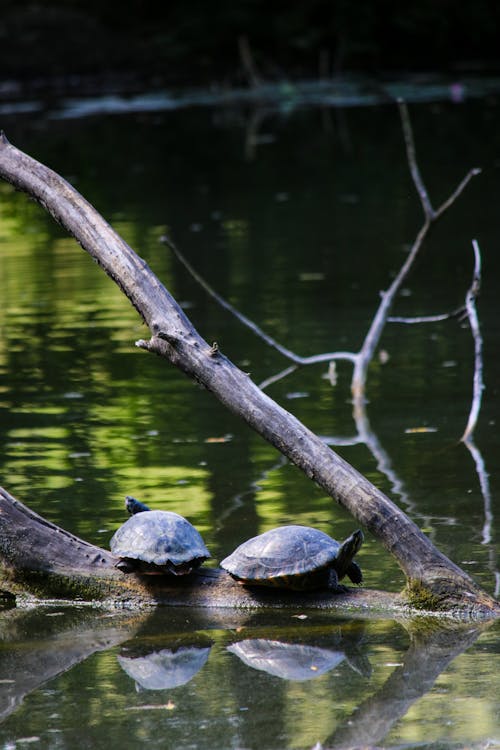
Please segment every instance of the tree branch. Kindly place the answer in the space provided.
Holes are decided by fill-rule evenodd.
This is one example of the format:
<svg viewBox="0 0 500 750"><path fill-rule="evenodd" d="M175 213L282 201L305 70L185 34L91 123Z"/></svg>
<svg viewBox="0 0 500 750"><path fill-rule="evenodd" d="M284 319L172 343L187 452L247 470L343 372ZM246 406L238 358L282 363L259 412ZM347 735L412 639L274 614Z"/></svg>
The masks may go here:
<svg viewBox="0 0 500 750"><path fill-rule="evenodd" d="M398 99L398 103L403 130L408 162L413 182L420 200L426 221L430 223L434 219L435 215L429 196L421 175L416 156L416 152L412 126L406 103L402 99Z"/></svg>
<svg viewBox="0 0 500 750"><path fill-rule="evenodd" d="M483 369L482 362L482 350L483 344L475 302L480 290L481 278L481 258L479 246L476 240L473 240L473 247L475 260L472 283L470 288L467 293L465 304L473 337L475 354L474 359L473 396L471 409L467 425L461 440L465 442L472 437L474 430L476 426L481 404L484 387L482 373Z"/></svg>
<svg viewBox="0 0 500 750"><path fill-rule="evenodd" d="M351 390L354 402L363 402L365 395L368 368L372 360L387 322L412 323L437 322L462 313L462 308L447 315L412 318L403 318L389 317L389 313L394 303L397 294L413 266L417 256L432 226L445 211L453 205L473 177L480 173L480 169L473 169L469 171L449 197L435 211L432 205L418 165L412 127L406 103L398 99L398 104L410 173L424 212L424 222L417 234L406 259L388 290L381 293L381 301L375 313L359 352L341 351L317 354L305 357L297 354L278 342L266 333L255 323L241 313L210 286L193 267L177 247L167 238L162 238L171 248L180 262L209 295L266 343L292 362L297 366L311 365L327 361L344 360L353 363L353 373L351 383ZM264 388L288 375L297 368L289 367L263 381L260 386Z"/></svg>
<svg viewBox="0 0 500 750"><path fill-rule="evenodd" d="M423 181L417 161L412 128L406 104L401 99L398 102L407 154L408 163L413 182L424 212L424 222L418 233L407 258L396 277L387 291L382 293L382 299L360 350L355 365L351 385L354 401L363 400L365 391L368 367L379 341L397 293L412 267L417 256L432 226L455 201L460 195L473 177L480 173L479 169L470 170L449 198L435 211L432 206L427 190Z"/></svg>
<svg viewBox="0 0 500 750"><path fill-rule="evenodd" d="M458 318L466 314L466 310L465 306L462 306L449 313L438 314L434 315L414 317L407 317L389 316L386 321L390 323L413 324L420 324L441 322L455 318Z"/></svg>

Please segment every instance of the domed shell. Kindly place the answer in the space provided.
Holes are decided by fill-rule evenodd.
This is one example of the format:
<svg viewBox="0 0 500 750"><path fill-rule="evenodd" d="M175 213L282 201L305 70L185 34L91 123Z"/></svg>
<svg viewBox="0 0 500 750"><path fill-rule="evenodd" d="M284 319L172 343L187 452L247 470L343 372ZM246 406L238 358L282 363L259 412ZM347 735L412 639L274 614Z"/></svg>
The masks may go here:
<svg viewBox="0 0 500 750"><path fill-rule="evenodd" d="M361 582L362 576L359 567L351 561L361 545L363 538L361 531L357 531L341 544L319 529L296 525L289 525L270 530L243 543L230 555L221 562L221 566L235 578L245 583L259 585L272 585L300 589L317 588L330 585L334 588L338 581L347 574L356 583Z"/></svg>
<svg viewBox="0 0 500 750"><path fill-rule="evenodd" d="M139 561L143 563L166 568L163 572L168 572L176 574L190 572L191 569L210 557L209 553L199 532L183 516L169 511L149 510L131 516L115 533L110 542L111 552L116 556L129 561L133 568L133 561ZM145 566L141 572L148 572ZM124 572L128 572L122 565Z"/></svg>

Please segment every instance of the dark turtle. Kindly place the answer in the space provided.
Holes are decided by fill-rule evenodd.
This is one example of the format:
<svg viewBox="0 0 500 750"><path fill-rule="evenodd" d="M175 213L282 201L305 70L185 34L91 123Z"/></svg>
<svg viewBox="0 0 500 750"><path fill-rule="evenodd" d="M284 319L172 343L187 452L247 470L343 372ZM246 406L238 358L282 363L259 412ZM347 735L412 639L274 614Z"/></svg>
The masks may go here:
<svg viewBox="0 0 500 750"><path fill-rule="evenodd" d="M199 532L184 518L176 513L168 511L150 510L147 506L127 495L126 506L131 516L116 532L109 543L111 551L119 560L116 565L122 572L127 573L183 575L189 574L210 556Z"/></svg>
<svg viewBox="0 0 500 750"><path fill-rule="evenodd" d="M360 548L364 538L361 530L357 530L342 543L340 543L318 529L296 525L289 525L270 530L241 544L235 551L221 562L221 566L237 580L247 585L272 586L300 590L309 590L328 587L338 591L346 590L337 583L347 575L353 583L362 583L362 571L352 559Z"/></svg>

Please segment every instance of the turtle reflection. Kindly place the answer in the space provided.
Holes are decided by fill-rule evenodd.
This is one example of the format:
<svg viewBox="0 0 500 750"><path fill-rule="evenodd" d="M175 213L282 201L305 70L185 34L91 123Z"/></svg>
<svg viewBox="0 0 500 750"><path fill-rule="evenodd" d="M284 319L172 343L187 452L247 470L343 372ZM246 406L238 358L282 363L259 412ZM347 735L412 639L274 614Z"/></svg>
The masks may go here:
<svg viewBox="0 0 500 750"><path fill-rule="evenodd" d="M121 667L135 682L137 691L170 689L184 685L188 682L202 669L208 658L210 651L210 647L192 647L181 647L175 650L169 649L164 649L140 656L130 656L118 655L117 659Z"/></svg>
<svg viewBox="0 0 500 750"><path fill-rule="evenodd" d="M335 668L347 658L344 651L308 645L288 643L274 640L262 639L248 639L231 645L227 647L228 651L236 655L248 666L281 678L296 681L304 681L316 678Z"/></svg>

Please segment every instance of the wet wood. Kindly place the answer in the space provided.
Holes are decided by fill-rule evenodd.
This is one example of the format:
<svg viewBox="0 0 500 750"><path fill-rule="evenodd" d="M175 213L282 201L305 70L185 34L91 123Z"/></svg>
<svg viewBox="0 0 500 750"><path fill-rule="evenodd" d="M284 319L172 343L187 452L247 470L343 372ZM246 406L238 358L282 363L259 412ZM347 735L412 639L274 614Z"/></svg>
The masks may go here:
<svg viewBox="0 0 500 750"><path fill-rule="evenodd" d="M237 368L216 346L210 345L200 336L177 303L147 265L119 236L88 202L59 175L14 147L3 136L0 140L0 176L38 201L80 244L118 285L141 315L151 332L151 338L136 343L141 348L164 357L214 395L232 412L241 418L336 500L394 556L407 578L406 600L413 606L428 610L462 611L464 616L498 616L499 604L481 590L469 576L437 549L412 520L387 497L292 415L261 391L248 375ZM85 547L90 559L96 555L91 574L93 580L109 586L117 580L109 556ZM58 562L54 546L52 564L64 571L71 561L71 550L62 550L63 560ZM68 536L52 530L59 542L68 542ZM82 551L74 548L75 560L82 561ZM12 547L9 538L2 541L2 547ZM17 555L18 564L23 564L23 555ZM32 551L28 558L36 564ZM17 544L21 544L21 536L17 534ZM46 541L51 536L47 526ZM205 583L206 590L215 584Z"/></svg>

